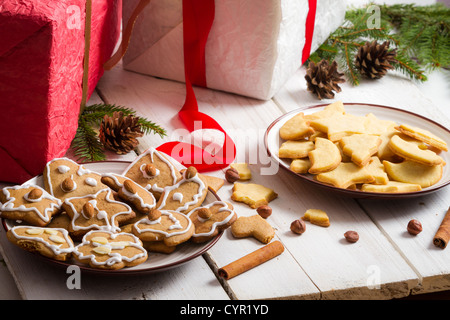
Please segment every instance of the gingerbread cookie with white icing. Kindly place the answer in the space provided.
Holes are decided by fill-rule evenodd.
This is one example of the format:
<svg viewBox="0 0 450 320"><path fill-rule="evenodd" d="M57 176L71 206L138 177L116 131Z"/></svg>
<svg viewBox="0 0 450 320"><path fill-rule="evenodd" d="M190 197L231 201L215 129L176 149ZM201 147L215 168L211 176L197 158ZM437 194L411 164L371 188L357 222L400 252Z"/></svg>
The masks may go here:
<svg viewBox="0 0 450 320"><path fill-rule="evenodd" d="M74 244L69 235L67 230L60 228L47 228L32 226L16 226L8 230L7 237L10 242L29 252L36 252L49 258L61 261L66 261L70 258L74 248Z"/></svg>
<svg viewBox="0 0 450 320"><path fill-rule="evenodd" d="M166 186L170 186L176 184L182 177L180 173L166 155L153 148L149 148L132 162L124 171L123 175L129 178L153 193L156 199L158 199Z"/></svg>
<svg viewBox="0 0 450 320"><path fill-rule="evenodd" d="M125 223L136 216L135 212L125 203L115 200L112 194L112 190L108 188L98 191L96 194L70 198L66 199L61 205L71 219L69 227L69 231L72 237L77 240L91 230L99 230L115 232L120 232L120 225Z"/></svg>
<svg viewBox="0 0 450 320"><path fill-rule="evenodd" d="M140 264L146 261L148 257L147 251L143 248L142 243L137 237L129 233L115 233L107 231L92 230L84 236L81 243L75 247L73 256L78 261L84 264L88 264L90 267L99 269L116 270L126 267L132 267Z"/></svg>
<svg viewBox="0 0 450 320"><path fill-rule="evenodd" d="M53 216L54 216L61 212L61 207L62 201L52 196L38 185L29 185L21 185L3 188L0 192L0 207L1 217L14 220L19 220L24 221L35 226L45 226L49 224Z"/></svg>
<svg viewBox="0 0 450 320"><path fill-rule="evenodd" d="M227 228L237 219L237 215L234 211L233 206L229 203L221 201L215 201L205 206L199 207L191 211L188 215L195 227L195 232L190 240L196 243L200 243L208 241L216 236L218 233Z"/></svg>
<svg viewBox="0 0 450 320"><path fill-rule="evenodd" d="M208 187L207 183L201 175L197 171L195 167L188 167L183 174L183 179L174 185L165 187L163 192L157 203L156 208L163 210L174 210L186 214L192 210L202 205L203 202L206 197L208 191Z"/></svg>
<svg viewBox="0 0 450 320"><path fill-rule="evenodd" d="M148 214L156 205L156 201L154 195L149 191L132 180L124 176L112 173L107 173L102 175L101 181L115 191L116 191L120 199L126 202L131 205L140 213L144 214Z"/></svg>
<svg viewBox="0 0 450 320"><path fill-rule="evenodd" d="M67 198L77 197L89 194L94 194L106 187L101 181L101 175L88 169L68 158L57 158L48 162L44 168L43 177L45 190L55 197L64 201Z"/></svg>
<svg viewBox="0 0 450 320"><path fill-rule="evenodd" d="M165 245L170 247L178 245L189 240L194 232L194 226L191 220L184 214L171 210L161 210L155 209L149 213L147 217L138 221L133 226L132 231L141 241L158 242L163 241Z"/></svg>

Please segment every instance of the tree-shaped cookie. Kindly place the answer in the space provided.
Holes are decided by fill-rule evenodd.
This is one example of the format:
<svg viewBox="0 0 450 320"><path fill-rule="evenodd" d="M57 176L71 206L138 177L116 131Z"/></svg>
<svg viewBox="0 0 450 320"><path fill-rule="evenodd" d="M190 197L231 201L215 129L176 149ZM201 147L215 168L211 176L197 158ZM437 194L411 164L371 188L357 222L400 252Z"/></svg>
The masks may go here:
<svg viewBox="0 0 450 320"><path fill-rule="evenodd" d="M361 167L366 165L369 161L372 155L376 154L378 150L378 146L380 145L382 141L379 137L375 135L365 134L354 134L349 136L343 137L340 142L341 147L344 154L350 157L353 162Z"/></svg>

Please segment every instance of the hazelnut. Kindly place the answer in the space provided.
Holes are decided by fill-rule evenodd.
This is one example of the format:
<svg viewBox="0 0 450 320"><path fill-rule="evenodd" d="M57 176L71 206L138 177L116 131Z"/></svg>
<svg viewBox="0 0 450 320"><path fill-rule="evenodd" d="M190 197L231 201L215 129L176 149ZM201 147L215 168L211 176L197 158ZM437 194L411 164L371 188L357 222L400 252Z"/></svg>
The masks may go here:
<svg viewBox="0 0 450 320"><path fill-rule="evenodd" d="M240 178L239 173L236 169L232 168L230 168L226 170L225 174L225 178L228 182L233 183L239 180Z"/></svg>
<svg viewBox="0 0 450 320"><path fill-rule="evenodd" d="M262 218L267 219L272 213L272 208L270 206L266 205L262 205L257 208L257 212Z"/></svg>
<svg viewBox="0 0 450 320"><path fill-rule="evenodd" d="M83 207L83 214L89 218L92 218L94 216L95 212L95 210L93 206L90 202L86 202Z"/></svg>
<svg viewBox="0 0 450 320"><path fill-rule="evenodd" d="M306 226L304 221L300 219L297 219L292 222L290 226L291 231L297 234L301 234L305 232L306 230Z"/></svg>
<svg viewBox="0 0 450 320"><path fill-rule="evenodd" d="M67 177L61 184L61 189L65 192L69 192L74 190L75 186L75 182L69 177Z"/></svg>
<svg viewBox="0 0 450 320"><path fill-rule="evenodd" d="M161 216L161 211L157 209L155 209L151 210L148 214L148 219L152 221L159 219Z"/></svg>
<svg viewBox="0 0 450 320"><path fill-rule="evenodd" d="M194 177L198 172L196 168L192 166L190 166L190 168L189 166L185 172L185 177L186 179L190 179Z"/></svg>
<svg viewBox="0 0 450 320"><path fill-rule="evenodd" d="M135 194L137 192L136 188L134 184L131 180L125 180L125 182L123 183L125 190L133 194Z"/></svg>
<svg viewBox="0 0 450 320"><path fill-rule="evenodd" d="M208 209L210 208L200 208L198 212L198 216L203 219L208 219L212 216L212 212Z"/></svg>
<svg viewBox="0 0 450 320"><path fill-rule="evenodd" d="M413 219L411 220L410 220L407 226L407 230L411 235L415 235L419 234L422 230L422 226L420 222L417 220Z"/></svg>
<svg viewBox="0 0 450 320"><path fill-rule="evenodd" d="M344 233L344 236L347 241L351 243L354 243L358 241L359 239L359 234L355 231L348 231Z"/></svg>
<svg viewBox="0 0 450 320"><path fill-rule="evenodd" d="M34 188L29 192L28 197L30 199L35 200L40 198L43 194L42 190L37 188Z"/></svg>
<svg viewBox="0 0 450 320"><path fill-rule="evenodd" d="M149 176L153 176L152 177L156 175L157 171L157 169L154 164L147 164L144 169L145 169L145 173Z"/></svg>

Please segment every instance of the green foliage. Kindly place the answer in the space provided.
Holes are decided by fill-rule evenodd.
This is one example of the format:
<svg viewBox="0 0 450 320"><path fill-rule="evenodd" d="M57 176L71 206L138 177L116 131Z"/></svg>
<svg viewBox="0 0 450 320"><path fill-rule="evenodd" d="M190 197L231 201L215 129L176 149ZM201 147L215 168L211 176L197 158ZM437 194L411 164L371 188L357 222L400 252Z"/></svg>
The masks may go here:
<svg viewBox="0 0 450 320"><path fill-rule="evenodd" d="M71 147L78 158L77 161L81 162L86 161L101 161L105 160L104 148L98 137L98 132L94 129L99 127L105 115L112 116L115 111L121 111L125 115L131 115L136 116L136 112L130 108L108 104L93 104L95 105L86 106L79 118L77 131L75 137L72 142ZM153 133L157 134L161 137L166 136L166 130L159 126L155 123L145 118L139 117L138 122L142 131L146 134Z"/></svg>
<svg viewBox="0 0 450 320"><path fill-rule="evenodd" d="M424 70L429 70L437 68L450 66L450 42L449 38L450 24L450 9L440 3L428 6L402 5L380 5L380 24L375 28L368 27L368 21L374 13L368 7L350 10L346 11L346 19L343 25L330 35L328 39L311 55L307 62L312 61L317 62L323 59L337 61L341 70L345 73L347 80L354 85L359 85L361 76L354 64L354 59L359 47L363 46L366 41L376 40L380 42L389 41L391 49L397 48L396 62L392 63L395 69L415 80L422 81L428 80Z"/></svg>

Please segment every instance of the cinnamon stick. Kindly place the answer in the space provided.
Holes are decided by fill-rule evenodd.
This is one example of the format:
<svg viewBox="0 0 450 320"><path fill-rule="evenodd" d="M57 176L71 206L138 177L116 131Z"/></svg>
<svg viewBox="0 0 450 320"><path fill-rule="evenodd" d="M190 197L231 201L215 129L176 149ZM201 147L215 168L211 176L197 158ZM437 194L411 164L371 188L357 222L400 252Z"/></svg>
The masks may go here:
<svg viewBox="0 0 450 320"><path fill-rule="evenodd" d="M434 245L443 249L447 246L448 242L450 239L450 206L443 219L439 228L434 237L433 241Z"/></svg>
<svg viewBox="0 0 450 320"><path fill-rule="evenodd" d="M218 271L218 275L228 280L257 266L281 254L284 250L283 244L279 241L273 241L267 245L248 254L242 257L219 269Z"/></svg>

